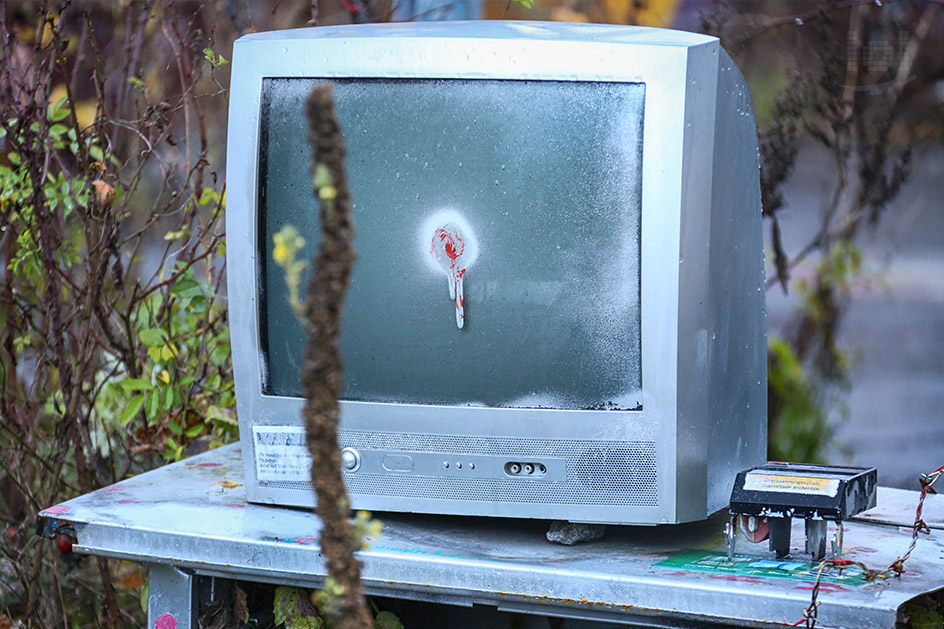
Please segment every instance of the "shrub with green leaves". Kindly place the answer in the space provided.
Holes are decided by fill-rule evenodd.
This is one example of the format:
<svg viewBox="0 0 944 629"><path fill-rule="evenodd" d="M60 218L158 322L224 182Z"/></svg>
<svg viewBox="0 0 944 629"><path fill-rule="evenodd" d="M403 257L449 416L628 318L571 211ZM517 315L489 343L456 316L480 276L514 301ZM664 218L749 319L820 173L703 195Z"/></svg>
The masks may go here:
<svg viewBox="0 0 944 629"><path fill-rule="evenodd" d="M2 6L0 61L0 450L0 520L7 535L0 546L0 618L22 619L28 626L134 626L143 622L137 595L144 578L141 567L65 554L31 534L35 514L48 506L237 438L225 290L224 189L220 170L224 127L213 124L225 112L225 58L212 52L213 34L200 29L190 11L178 13L171 4L130 2L120 7L9 3Z"/></svg>

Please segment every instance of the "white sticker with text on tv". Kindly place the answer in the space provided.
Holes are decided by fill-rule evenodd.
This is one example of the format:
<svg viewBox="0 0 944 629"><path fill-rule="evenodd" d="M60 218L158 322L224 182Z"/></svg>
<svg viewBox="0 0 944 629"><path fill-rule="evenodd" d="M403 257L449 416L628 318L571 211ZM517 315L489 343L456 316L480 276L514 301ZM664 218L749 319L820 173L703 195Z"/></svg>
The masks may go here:
<svg viewBox="0 0 944 629"><path fill-rule="evenodd" d="M256 480L260 482L303 482L311 480L311 459L307 446L304 428L289 426L271 426L257 425L252 427L255 452Z"/></svg>

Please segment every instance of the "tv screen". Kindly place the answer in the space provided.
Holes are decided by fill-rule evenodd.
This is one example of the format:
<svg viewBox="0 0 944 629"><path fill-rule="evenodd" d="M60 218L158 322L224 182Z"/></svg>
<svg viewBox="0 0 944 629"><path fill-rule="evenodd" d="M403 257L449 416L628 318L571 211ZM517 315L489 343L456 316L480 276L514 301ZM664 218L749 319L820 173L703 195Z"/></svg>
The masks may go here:
<svg viewBox="0 0 944 629"><path fill-rule="evenodd" d="M349 183L354 205L357 257L343 318L344 400L491 407L615 410L641 409L640 256L641 179L645 84L566 81L333 79L337 115L347 142ZM266 78L262 81L259 186L262 310L263 392L275 396L301 396L299 381L307 337L290 306L283 271L273 263L273 235L288 224L297 228L308 246L299 254L311 260L319 239L318 205L313 193L304 105L317 78Z"/></svg>

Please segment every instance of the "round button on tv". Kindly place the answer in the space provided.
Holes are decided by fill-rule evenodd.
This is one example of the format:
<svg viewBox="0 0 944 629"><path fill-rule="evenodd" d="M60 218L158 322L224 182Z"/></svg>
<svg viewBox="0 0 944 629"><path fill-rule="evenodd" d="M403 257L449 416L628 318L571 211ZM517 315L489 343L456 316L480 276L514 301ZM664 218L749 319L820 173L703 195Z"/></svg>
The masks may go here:
<svg viewBox="0 0 944 629"><path fill-rule="evenodd" d="M342 449L341 454L342 465L345 470L351 472L356 471L359 467L361 462L361 458L358 452L354 448L346 447Z"/></svg>

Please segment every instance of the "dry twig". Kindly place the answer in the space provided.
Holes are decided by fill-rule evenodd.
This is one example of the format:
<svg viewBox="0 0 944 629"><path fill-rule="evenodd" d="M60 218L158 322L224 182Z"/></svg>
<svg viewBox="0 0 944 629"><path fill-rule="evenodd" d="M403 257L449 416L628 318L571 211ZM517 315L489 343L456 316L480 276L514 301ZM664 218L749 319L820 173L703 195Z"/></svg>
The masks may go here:
<svg viewBox="0 0 944 629"><path fill-rule="evenodd" d="M306 313L310 336L306 352L302 386L307 402L303 412L306 425L308 447L312 456L312 481L316 488L317 504L316 510L322 522L321 549L327 561L329 576L341 591L341 600L332 605L334 625L339 629L365 629L372 626L360 583L360 566L354 555L354 531L349 519L349 502L341 476L341 459L337 439L339 412L338 398L342 385L343 371L339 345L340 321L355 256L352 242L354 233L350 197L346 182L343 139L334 112L330 85L320 85L313 91L308 103L309 138L313 148L313 171L316 181L326 180L316 191L321 201L322 236L308 290Z"/></svg>

